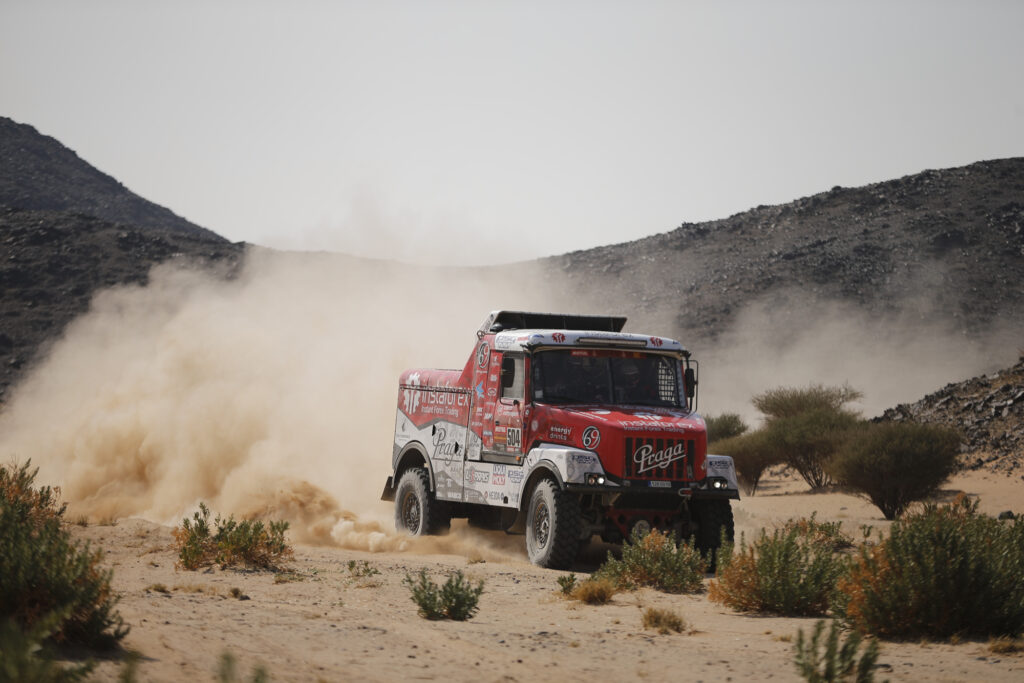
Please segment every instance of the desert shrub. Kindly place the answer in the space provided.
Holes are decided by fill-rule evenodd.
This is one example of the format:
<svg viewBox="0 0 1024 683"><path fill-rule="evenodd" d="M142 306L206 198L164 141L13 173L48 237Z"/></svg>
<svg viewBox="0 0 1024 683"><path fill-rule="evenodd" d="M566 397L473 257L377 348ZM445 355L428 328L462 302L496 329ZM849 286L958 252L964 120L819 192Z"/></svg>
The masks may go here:
<svg viewBox="0 0 1024 683"><path fill-rule="evenodd" d="M813 490L833 484L827 463L843 444L850 430L860 422L856 414L843 408L844 404L858 399L863 395L849 386L833 387L814 385L805 388L778 388L767 391L752 398L753 405L766 416L764 430L769 449L781 455L783 461L795 469Z"/></svg>
<svg viewBox="0 0 1024 683"><path fill-rule="evenodd" d="M702 589L706 563L700 552L690 543L677 544L675 536L653 530L645 535L634 533L623 547L621 560L616 559L609 553L606 561L595 573L595 578L605 578L621 588L630 589L647 586L669 593L684 593L697 592Z"/></svg>
<svg viewBox="0 0 1024 683"><path fill-rule="evenodd" d="M954 471L959 450L960 436L956 431L943 426L904 422L892 422L877 424L865 424L843 444L829 464L829 470L838 482L861 493L882 511L886 519L892 520L904 511L911 502L922 500L935 493Z"/></svg>
<svg viewBox="0 0 1024 683"><path fill-rule="evenodd" d="M839 581L837 607L848 623L859 630L881 637L897 638L1018 635L1024 628L1024 539L1024 520L1000 521L977 512L977 503L962 498L946 506L926 505L917 512L906 514L892 524L889 536L876 545L862 547L848 575Z"/></svg>
<svg viewBox="0 0 1024 683"><path fill-rule="evenodd" d="M379 569L370 565L368 561L364 560L358 562L354 560L350 560L347 565L349 573L352 578L368 578L380 574Z"/></svg>
<svg viewBox="0 0 1024 683"><path fill-rule="evenodd" d="M653 608L647 608L642 617L642 623L644 628L656 629L660 634L668 634L671 630L678 633L683 631L686 627L686 622L680 615L673 611L665 609Z"/></svg>
<svg viewBox="0 0 1024 683"><path fill-rule="evenodd" d="M619 590L618 585L613 581L605 577L591 577L575 585L568 593L568 597L587 604L596 605L607 604Z"/></svg>
<svg viewBox="0 0 1024 683"><path fill-rule="evenodd" d="M732 413L724 413L717 416L706 416L705 419L707 434L707 442L710 444L741 435L747 432L749 428L738 414Z"/></svg>
<svg viewBox="0 0 1024 683"><path fill-rule="evenodd" d="M570 595L577 584L577 576L573 573L558 577L557 582L563 595Z"/></svg>
<svg viewBox="0 0 1024 683"><path fill-rule="evenodd" d="M838 621L833 619L828 637L823 644L821 637L824 631L825 620L820 620L816 624L809 643L805 638L803 630L799 630L794 650L794 662L799 673L809 683L830 683L834 681L854 680L860 683L867 683L873 680L879 652L877 640L870 640L858 660L857 655L863 637L856 631L849 633L840 646L840 626Z"/></svg>
<svg viewBox="0 0 1024 683"><path fill-rule="evenodd" d="M721 440L714 445L717 453L732 456L739 481L747 495L754 495L764 472L769 468L784 461L783 456L764 429Z"/></svg>
<svg viewBox="0 0 1024 683"><path fill-rule="evenodd" d="M775 451L782 454L784 462L797 471L812 489L819 489L831 485L833 480L828 468L829 462L846 441L852 429L860 423L859 418L850 412L822 409L811 411L794 416L775 419L765 425L766 437Z"/></svg>
<svg viewBox="0 0 1024 683"><path fill-rule="evenodd" d="M477 610L479 598L483 591L484 583L481 579L475 587L465 578L461 570L455 571L441 588L428 577L426 569L421 569L416 579L407 574L403 582L409 588L413 602L417 604L421 616L430 620L449 619L462 621L471 618Z"/></svg>
<svg viewBox="0 0 1024 683"><path fill-rule="evenodd" d="M809 525L794 524L782 529L776 529L770 537L763 529L758 539L749 547L742 540L739 548L726 546L720 555L717 579L710 583L709 598L739 610L794 616L822 615L828 610L836 589L836 582L843 573L847 563L843 557L836 555L830 545L818 542L814 534L808 532Z"/></svg>
<svg viewBox="0 0 1024 683"><path fill-rule="evenodd" d="M862 398L863 393L847 385L840 387L827 387L820 385L812 385L806 388L794 388L782 387L771 389L753 397L751 400L756 409L769 420L793 417L810 412L822 410L833 412L840 412L845 404Z"/></svg>
<svg viewBox="0 0 1024 683"><path fill-rule="evenodd" d="M91 662L66 668L57 663L47 641L51 639L65 617L67 613L51 612L26 628L14 619L7 617L0 620L0 681L11 682L32 681L38 683L70 683L85 680L95 667L95 663Z"/></svg>
<svg viewBox="0 0 1024 683"><path fill-rule="evenodd" d="M834 551L846 550L855 547L852 537L844 533L841 529L842 522L822 522L816 521L816 511L809 518L789 519L783 526L783 530L787 531L795 528L799 534L806 542L827 547Z"/></svg>
<svg viewBox="0 0 1024 683"><path fill-rule="evenodd" d="M38 624L46 624L46 638L56 643L82 645L98 648L111 648L128 633L128 628L114 608L117 602L110 585L112 572L101 568L102 551L76 545L62 524L66 505L58 504L59 490L47 486L36 488L32 485L38 470L29 470L29 462L17 468L0 466L0 614L13 619L27 633L36 633Z"/></svg>
<svg viewBox="0 0 1024 683"><path fill-rule="evenodd" d="M225 567L241 564L250 567L269 569L277 568L280 562L292 557L293 552L286 542L284 534L288 527L288 521L271 521L268 526L258 520L235 521L233 516L225 520L218 515L215 519L215 529L212 534L209 522L210 511L204 503L200 503L200 510L194 513L193 520L183 519L182 526L172 531L179 557L178 567L191 570L215 564Z"/></svg>

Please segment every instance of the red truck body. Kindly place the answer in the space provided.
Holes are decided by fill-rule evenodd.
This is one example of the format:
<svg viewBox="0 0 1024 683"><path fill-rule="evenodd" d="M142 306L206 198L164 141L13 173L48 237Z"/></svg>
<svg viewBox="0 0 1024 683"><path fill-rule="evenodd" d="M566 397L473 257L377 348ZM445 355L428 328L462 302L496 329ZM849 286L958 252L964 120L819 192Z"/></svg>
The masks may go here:
<svg viewBox="0 0 1024 683"><path fill-rule="evenodd" d="M673 339L621 332L625 318L500 311L492 313L478 332L476 345L463 370L408 370L400 376L392 472L382 498L396 501L396 526L415 534L441 532L453 517L467 517L471 524L526 533L528 555L541 566L564 567L572 563L580 544L596 534L613 543L654 528L674 532L680 539L692 536L705 550L717 547L722 531L731 537L732 519L729 499L739 497L731 458L707 455L706 425L694 409L697 377L689 352Z"/></svg>

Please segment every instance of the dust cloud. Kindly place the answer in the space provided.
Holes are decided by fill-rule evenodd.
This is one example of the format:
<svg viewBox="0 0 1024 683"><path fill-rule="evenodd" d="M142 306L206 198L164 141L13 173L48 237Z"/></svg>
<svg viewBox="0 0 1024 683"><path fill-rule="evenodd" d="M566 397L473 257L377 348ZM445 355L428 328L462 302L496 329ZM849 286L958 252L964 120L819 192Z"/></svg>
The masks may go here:
<svg viewBox="0 0 1024 683"><path fill-rule="evenodd" d="M783 291L745 305L733 322L716 340L690 346L700 361L700 411L711 416L727 412L739 413L752 428L758 425L761 417L751 404L750 397L772 388L847 384L863 393L863 399L849 406L872 418L899 404L916 401L948 384L1007 367L1015 362L1024 343L1024 324L1009 319L995 325L983 335L970 336L955 328L947 315L938 315L934 304L919 294L899 302L899 309L876 314L850 304L820 300L799 291Z"/></svg>
<svg viewBox="0 0 1024 683"><path fill-rule="evenodd" d="M108 519L135 516L174 525L204 502L218 514L290 520L293 541L369 550L457 553L489 559L523 555L521 538L478 532L458 524L450 536L414 539L393 532L391 505L378 500L390 470L398 374L407 367L463 367L472 348L475 331L488 312L499 308L621 314L630 310L610 310L616 293L594 286L584 300L537 263L490 269L432 269L332 255L251 249L234 279L173 263L154 268L148 285L118 287L97 294L88 313L73 323L0 414L0 460L31 462L40 469L38 482L60 486L71 518ZM770 387L849 383L866 394L861 409L869 416L957 380L1012 363L1024 337L1010 328L980 344L919 315L872 316L834 303L815 302L795 293L787 300L751 302L713 343L702 335L678 335L701 362L701 413L737 412L756 423L749 397ZM645 330L630 324L626 330L670 335L679 310L644 312Z"/></svg>
<svg viewBox="0 0 1024 683"><path fill-rule="evenodd" d="M430 542L394 534L390 505L378 500L390 470L398 374L408 366L462 368L472 349L475 331L491 309L503 308L545 309L542 297L524 282L497 281L480 271L435 270L343 256L250 249L241 273L233 279L169 263L153 269L148 286L119 286L96 295L89 312L71 325L43 362L18 388L0 418L0 458L39 466L38 482L60 486L71 516L95 520L136 516L174 525L204 502L220 515L289 519L293 540L373 550L417 549L484 554L507 552L503 539L469 530Z"/></svg>

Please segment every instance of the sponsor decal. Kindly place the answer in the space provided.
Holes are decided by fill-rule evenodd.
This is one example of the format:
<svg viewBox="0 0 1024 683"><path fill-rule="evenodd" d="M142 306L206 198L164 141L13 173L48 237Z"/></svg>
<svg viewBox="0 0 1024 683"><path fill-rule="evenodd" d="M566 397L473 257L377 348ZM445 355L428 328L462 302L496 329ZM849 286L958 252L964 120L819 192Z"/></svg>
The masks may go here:
<svg viewBox="0 0 1024 683"><path fill-rule="evenodd" d="M498 379L497 375L492 374L492 375L489 376L489 381L492 382L496 382Z"/></svg>
<svg viewBox="0 0 1024 683"><path fill-rule="evenodd" d="M639 412L634 414L634 417L638 418L641 420L659 421L664 418L660 415L652 413L645 413Z"/></svg>
<svg viewBox="0 0 1024 683"><path fill-rule="evenodd" d="M655 452L652 445L648 444L642 445L634 452L633 459L639 466L636 471L636 475L657 468L666 469L669 464L686 456L685 443L681 441L674 445Z"/></svg>
<svg viewBox="0 0 1024 683"><path fill-rule="evenodd" d="M520 428L509 427L507 431L507 444L508 448L517 449L521 448L522 444L521 432Z"/></svg>
<svg viewBox="0 0 1024 683"><path fill-rule="evenodd" d="M557 332L552 335L553 342L561 344L565 342L566 337L563 333Z"/></svg>
<svg viewBox="0 0 1024 683"><path fill-rule="evenodd" d="M500 501L502 497L502 492L498 491L492 491L488 491L487 498L492 501Z"/></svg>
<svg viewBox="0 0 1024 683"><path fill-rule="evenodd" d="M493 470L494 474L505 475L507 466L503 464L497 464L493 466Z"/></svg>
<svg viewBox="0 0 1024 683"><path fill-rule="evenodd" d="M660 481L656 480L654 481L650 481L649 484L650 487L663 488L671 488L671 482L667 481Z"/></svg>
<svg viewBox="0 0 1024 683"><path fill-rule="evenodd" d="M572 433L572 426L556 425L558 424L549 426L549 438L557 440L568 441L571 439Z"/></svg>
<svg viewBox="0 0 1024 683"><path fill-rule="evenodd" d="M487 396L491 398L495 398L497 394L497 390L493 387L492 387L487 390Z"/></svg>
<svg viewBox="0 0 1024 683"><path fill-rule="evenodd" d="M663 340L657 337L651 337L650 340L651 344L656 347L661 347L663 344Z"/></svg>
<svg viewBox="0 0 1024 683"><path fill-rule="evenodd" d="M490 480L490 472L478 470L473 467L471 467L466 473L466 479L467 483L482 483L487 484Z"/></svg>
<svg viewBox="0 0 1024 683"><path fill-rule="evenodd" d="M582 440L583 446L588 449L594 449L599 445L601 438L600 430L593 426L589 426L583 431Z"/></svg>
<svg viewBox="0 0 1024 683"><path fill-rule="evenodd" d="M482 369L485 368L490 354L490 350L488 345L486 342L482 342L478 350L477 357L477 366Z"/></svg>
<svg viewBox="0 0 1024 683"><path fill-rule="evenodd" d="M415 412L418 407L420 399L418 390L414 388L408 388L403 390L404 409L407 414ZM408 384L412 387L416 387L420 385L420 377L419 373L412 373L408 379Z"/></svg>
<svg viewBox="0 0 1024 683"><path fill-rule="evenodd" d="M434 457L444 460L446 464L450 464L457 456L459 445L457 441L447 441L447 430L443 427L438 427L432 439L434 447Z"/></svg>
<svg viewBox="0 0 1024 683"><path fill-rule="evenodd" d="M713 459L708 459L708 463L712 469L720 470L722 469L726 470L730 469L730 464L728 461Z"/></svg>
<svg viewBox="0 0 1024 683"><path fill-rule="evenodd" d="M491 484L499 486L504 486L506 482L506 475L495 472L491 477Z"/></svg>
<svg viewBox="0 0 1024 683"><path fill-rule="evenodd" d="M483 383L482 381L476 386L475 390L476 394L479 399L482 399L484 395L484 390Z"/></svg>
<svg viewBox="0 0 1024 683"><path fill-rule="evenodd" d="M524 472L519 468L517 468L508 470L507 477L508 481L513 484L521 484L524 478Z"/></svg>

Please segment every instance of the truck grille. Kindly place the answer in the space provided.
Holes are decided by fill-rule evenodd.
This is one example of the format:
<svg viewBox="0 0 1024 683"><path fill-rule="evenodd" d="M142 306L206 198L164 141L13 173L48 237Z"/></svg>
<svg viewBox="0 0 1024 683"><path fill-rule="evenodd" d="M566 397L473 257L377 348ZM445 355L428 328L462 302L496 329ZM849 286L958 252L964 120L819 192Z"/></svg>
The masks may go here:
<svg viewBox="0 0 1024 683"><path fill-rule="evenodd" d="M638 438L626 437L625 442L625 477L637 479L682 480L692 479L692 456L695 451L695 440L679 440L659 438Z"/></svg>

